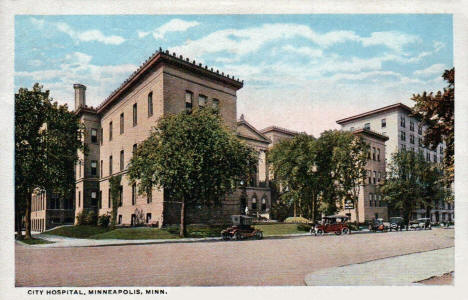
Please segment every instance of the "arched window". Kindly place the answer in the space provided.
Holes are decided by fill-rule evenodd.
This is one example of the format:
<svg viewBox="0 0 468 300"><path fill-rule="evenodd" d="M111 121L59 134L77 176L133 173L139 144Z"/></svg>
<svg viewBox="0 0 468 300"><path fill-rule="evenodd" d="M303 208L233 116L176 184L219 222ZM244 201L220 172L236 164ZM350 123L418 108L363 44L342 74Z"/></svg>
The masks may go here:
<svg viewBox="0 0 468 300"><path fill-rule="evenodd" d="M252 200L252 209L255 210L257 209L257 199L256 195L253 195Z"/></svg>

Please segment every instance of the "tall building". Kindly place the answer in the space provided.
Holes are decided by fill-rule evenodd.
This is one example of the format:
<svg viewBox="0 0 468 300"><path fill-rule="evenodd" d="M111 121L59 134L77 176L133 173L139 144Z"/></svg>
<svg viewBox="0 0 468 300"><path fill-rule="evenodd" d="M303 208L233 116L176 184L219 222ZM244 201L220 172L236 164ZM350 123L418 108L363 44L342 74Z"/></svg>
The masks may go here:
<svg viewBox="0 0 468 300"><path fill-rule="evenodd" d="M364 129L375 132L388 137L388 140L385 145L385 159L387 167L391 160L392 154L401 150L413 151L423 155L427 162L439 163L443 162L444 144L438 145L434 151L423 146L423 136L426 126L420 122L417 118L413 117L411 108L401 103L391 105L387 106L335 121L341 126L342 130L347 130L354 131L358 129ZM449 221L453 220L454 214L453 205L435 199L436 203L435 208L431 209L430 216L433 222ZM414 212L413 218L426 217L426 213L424 209L419 209Z"/></svg>
<svg viewBox="0 0 468 300"><path fill-rule="evenodd" d="M230 215L242 213L247 205L250 213L267 216L271 205L271 197L268 185L268 176L266 160L266 153L271 143L270 139L247 122L244 118L236 120L236 93L244 84L231 76L180 56L159 50L141 66L97 108L86 106L86 87L81 84L75 84L75 112L80 118L86 129L84 140L89 150L87 154L80 153L76 171L75 215L92 210L97 211L100 215L112 211L109 180L114 175L126 175L128 164L137 145L148 137L152 128L160 117L168 113L178 113L206 106L213 106L217 107L223 120L239 137L256 150L259 155L258 169L252 182L244 183L240 189L223 199L220 207L205 209L198 207L187 213L188 222L209 222L215 220L228 220ZM164 190L155 189L147 196L138 195L136 185L130 185L126 176L122 176L119 206L117 212L117 224L135 225L141 223L166 224L179 223L179 205L165 198Z"/></svg>
<svg viewBox="0 0 468 300"><path fill-rule="evenodd" d="M380 193L378 192L377 185L385 178L385 144L389 138L383 135L364 128L354 129L353 134L361 137L369 146L369 150L367 158L367 162L365 167L367 174L365 182L360 187L358 198L359 223L379 218L383 218L384 220L388 220L388 208ZM356 215L354 206L345 207L350 204L345 203L344 208L341 213L348 214L352 222L356 221Z"/></svg>

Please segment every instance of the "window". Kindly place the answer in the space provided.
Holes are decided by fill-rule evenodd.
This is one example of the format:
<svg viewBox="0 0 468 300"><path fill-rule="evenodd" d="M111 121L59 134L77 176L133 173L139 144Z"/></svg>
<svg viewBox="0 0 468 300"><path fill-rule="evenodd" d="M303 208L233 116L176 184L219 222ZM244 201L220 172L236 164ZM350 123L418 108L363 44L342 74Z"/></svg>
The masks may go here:
<svg viewBox="0 0 468 300"><path fill-rule="evenodd" d="M79 174L78 178L81 178L81 161L82 160L78 161L78 164Z"/></svg>
<svg viewBox="0 0 468 300"><path fill-rule="evenodd" d="M406 133L403 131L401 131L400 138L401 136L401 141L406 141Z"/></svg>
<svg viewBox="0 0 468 300"><path fill-rule="evenodd" d="M437 163L437 156L435 152L433 155L433 162Z"/></svg>
<svg viewBox="0 0 468 300"><path fill-rule="evenodd" d="M136 126L137 124L137 104L136 102L133 106L133 126Z"/></svg>
<svg viewBox="0 0 468 300"><path fill-rule="evenodd" d="M218 109L219 107L219 100L215 98L211 101L213 102L212 105L213 103L213 108Z"/></svg>
<svg viewBox="0 0 468 300"><path fill-rule="evenodd" d="M147 202L148 204L152 202L152 190L150 187L147 191L146 196L147 194Z"/></svg>
<svg viewBox="0 0 468 300"><path fill-rule="evenodd" d="M386 119L385 118L381 120L381 128L385 128L386 126Z"/></svg>
<svg viewBox="0 0 468 300"><path fill-rule="evenodd" d="M428 151L426 154L426 161L430 162L430 154Z"/></svg>
<svg viewBox="0 0 468 300"><path fill-rule="evenodd" d="M193 93L189 91L186 91L185 96L185 105L187 113L192 111L193 97Z"/></svg>
<svg viewBox="0 0 468 300"><path fill-rule="evenodd" d="M375 162L376 158L376 148L374 147L372 147L372 158Z"/></svg>
<svg viewBox="0 0 468 300"><path fill-rule="evenodd" d="M255 196L252 198L252 210L256 210L257 208L257 200Z"/></svg>
<svg viewBox="0 0 468 300"><path fill-rule="evenodd" d="M423 157L424 159L423 155L424 155L423 149L419 149L419 155Z"/></svg>
<svg viewBox="0 0 468 300"><path fill-rule="evenodd" d="M92 176L96 176L97 174L97 161L91 161L91 174Z"/></svg>
<svg viewBox="0 0 468 300"><path fill-rule="evenodd" d="M81 207L81 191L79 191L78 194L78 207Z"/></svg>
<svg viewBox="0 0 468 300"><path fill-rule="evenodd" d="M94 190L92 193L91 191L91 205L93 206L97 206L97 194Z"/></svg>
<svg viewBox="0 0 468 300"><path fill-rule="evenodd" d="M375 171L373 171L373 183L376 184L377 172Z"/></svg>
<svg viewBox="0 0 468 300"><path fill-rule="evenodd" d="M123 203L123 187L122 184L119 188L119 201L118 206L121 207Z"/></svg>
<svg viewBox="0 0 468 300"><path fill-rule="evenodd" d="M112 170L113 172L112 167L112 156L113 155L109 156L109 176L113 175L112 174Z"/></svg>
<svg viewBox="0 0 468 300"><path fill-rule="evenodd" d="M264 197L263 196L261 202L262 208L261 206L262 211L266 211L266 198Z"/></svg>
<svg viewBox="0 0 468 300"><path fill-rule="evenodd" d="M440 154L444 154L444 150L442 146L439 148L439 152Z"/></svg>
<svg viewBox="0 0 468 300"><path fill-rule="evenodd" d="M199 95L198 100L198 104L200 108L202 108L206 106L207 98L207 97L203 95Z"/></svg>
<svg viewBox="0 0 468 300"><path fill-rule="evenodd" d="M378 182L380 182L381 178L381 172L376 173L378 174L377 181Z"/></svg>
<svg viewBox="0 0 468 300"><path fill-rule="evenodd" d="M372 180L371 175L371 171L369 170L367 172L368 178L368 182L370 185Z"/></svg>
<svg viewBox="0 0 468 300"><path fill-rule="evenodd" d="M369 130L370 130L370 123L365 123L364 128L364 129Z"/></svg>
<svg viewBox="0 0 468 300"><path fill-rule="evenodd" d="M152 214L151 213L147 213L146 216L146 223L150 223L151 221Z"/></svg>
<svg viewBox="0 0 468 300"><path fill-rule="evenodd" d="M148 117L151 117L153 114L153 100L152 98L153 94L151 91L148 95L147 103L148 107Z"/></svg>
<svg viewBox="0 0 468 300"><path fill-rule="evenodd" d="M124 169L124 150L121 150L120 153L120 171L123 171Z"/></svg>
<svg viewBox="0 0 468 300"><path fill-rule="evenodd" d="M418 137L418 145L419 147L423 147L422 138Z"/></svg>
<svg viewBox="0 0 468 300"><path fill-rule="evenodd" d="M108 208L111 208L111 202L112 204L111 199L111 190L109 187L108 192Z"/></svg>
<svg viewBox="0 0 468 300"><path fill-rule="evenodd" d="M100 131L100 143L102 146L103 142L103 136L104 138L103 133L103 128L101 128Z"/></svg>
<svg viewBox="0 0 468 300"><path fill-rule="evenodd" d="M380 150L381 149L377 148L377 161L380 161Z"/></svg>
<svg viewBox="0 0 468 300"><path fill-rule="evenodd" d="M98 207L100 210L102 207L102 191L99 191Z"/></svg>
<svg viewBox="0 0 468 300"><path fill-rule="evenodd" d="M102 179L103 175L103 160L101 160L100 163L100 176Z"/></svg>
<svg viewBox="0 0 468 300"><path fill-rule="evenodd" d="M406 127L405 124L406 126L406 121L404 116L401 116L400 121L400 126L404 128Z"/></svg>
<svg viewBox="0 0 468 300"><path fill-rule="evenodd" d="M369 195L369 206L372 207L373 205L373 195L371 192Z"/></svg>
<svg viewBox="0 0 468 300"><path fill-rule="evenodd" d="M135 205L136 203L136 186L135 182L132 186L132 205Z"/></svg>
<svg viewBox="0 0 468 300"><path fill-rule="evenodd" d="M414 131L414 122L412 121L410 121L410 131Z"/></svg>
<svg viewBox="0 0 468 300"><path fill-rule="evenodd" d="M415 140L415 139L413 134L410 134L410 143L413 144L414 144Z"/></svg>
<svg viewBox="0 0 468 300"><path fill-rule="evenodd" d="M91 131L91 143L97 143L97 129L92 128Z"/></svg>
<svg viewBox="0 0 468 300"><path fill-rule="evenodd" d="M420 123L418 126L418 134L421 135L422 135L422 126Z"/></svg>
<svg viewBox="0 0 468 300"><path fill-rule="evenodd" d="M133 147L132 151L132 155L135 155L137 150L137 144L134 144Z"/></svg>
<svg viewBox="0 0 468 300"><path fill-rule="evenodd" d="M112 122L110 122L109 125L109 141L113 140L112 139Z"/></svg>
<svg viewBox="0 0 468 300"><path fill-rule="evenodd" d="M401 147L402 150L405 151L406 151L406 145L404 144L402 144Z"/></svg>
<svg viewBox="0 0 468 300"><path fill-rule="evenodd" d="M121 113L120 116L120 134L123 134L124 132L124 113Z"/></svg>
<svg viewBox="0 0 468 300"><path fill-rule="evenodd" d="M118 218L118 224L122 224L122 215L119 215Z"/></svg>

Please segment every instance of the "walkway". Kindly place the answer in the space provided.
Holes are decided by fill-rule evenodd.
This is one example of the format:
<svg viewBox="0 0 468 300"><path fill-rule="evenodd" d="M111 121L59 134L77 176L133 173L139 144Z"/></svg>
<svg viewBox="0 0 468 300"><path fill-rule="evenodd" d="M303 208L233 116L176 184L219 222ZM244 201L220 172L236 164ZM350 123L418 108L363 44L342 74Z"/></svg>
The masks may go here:
<svg viewBox="0 0 468 300"><path fill-rule="evenodd" d="M449 272L454 271L454 247L441 249L381 259L355 264L320 270L306 275L305 280L306 285L313 286L355 286L359 285L363 286L376 285L410 285L416 282L435 276L439 276Z"/></svg>

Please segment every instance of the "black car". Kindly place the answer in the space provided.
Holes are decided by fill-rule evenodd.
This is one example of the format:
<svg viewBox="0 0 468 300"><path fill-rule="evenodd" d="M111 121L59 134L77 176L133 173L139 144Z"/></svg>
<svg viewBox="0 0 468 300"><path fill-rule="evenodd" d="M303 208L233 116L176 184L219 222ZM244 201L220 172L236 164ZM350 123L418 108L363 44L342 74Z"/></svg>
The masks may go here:
<svg viewBox="0 0 468 300"><path fill-rule="evenodd" d="M404 223L404 219L401 217L393 217L391 218L390 219L390 231L394 230L397 231L401 231L406 228L405 224Z"/></svg>
<svg viewBox="0 0 468 300"><path fill-rule="evenodd" d="M383 232L389 230L390 225L386 222L384 222L382 218L372 220L369 224L369 230L376 232L377 231L381 231Z"/></svg>

